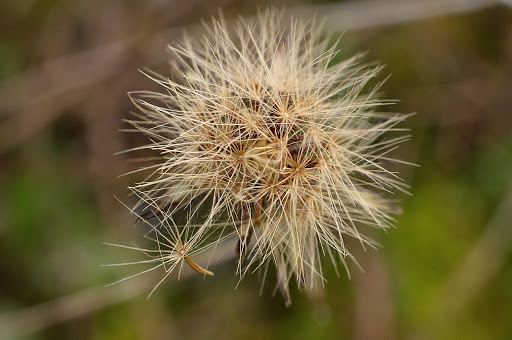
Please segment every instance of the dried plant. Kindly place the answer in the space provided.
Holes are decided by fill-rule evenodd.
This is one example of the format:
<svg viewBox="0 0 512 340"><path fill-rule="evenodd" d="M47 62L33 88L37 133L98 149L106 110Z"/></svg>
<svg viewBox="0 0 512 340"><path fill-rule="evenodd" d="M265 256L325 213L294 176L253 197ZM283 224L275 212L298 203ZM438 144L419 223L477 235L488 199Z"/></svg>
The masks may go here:
<svg viewBox="0 0 512 340"><path fill-rule="evenodd" d="M151 142L142 148L153 150L159 155L158 161L141 170L152 170L146 180L130 188L141 199L135 208L141 220L151 226L156 249L141 249L155 255L149 261L157 265L149 270L164 267L168 275L185 263L202 274L213 275L206 264L199 265L191 258L198 252L215 250L219 242L234 242L238 256L238 274L242 277L249 271L261 268L266 277L269 264L276 267L277 287L284 296L286 305L290 304L289 284L294 276L300 288L311 289L323 284L322 263L327 258L336 266L352 256L346 245L346 238L358 239L363 245L375 246L375 242L358 231L361 226L384 229L390 227L397 209L385 192L404 191L405 186L396 174L386 169L383 164L397 161L388 155L406 136L383 138L384 134L401 130L395 127L406 115L376 112L377 107L391 103L375 97L376 87L367 94L362 94L368 83L381 70L380 66L358 65L359 55L335 64L339 44L323 34L316 22L285 21L283 12L271 9L261 12L253 21L239 20L232 31L222 18L206 26L207 34L202 41L184 37L181 44L169 47L172 54L173 80L154 74L148 75L165 89L167 93L135 92L130 94L139 111L130 122L137 130L149 136ZM188 217L182 225L176 222L185 211Z"/></svg>

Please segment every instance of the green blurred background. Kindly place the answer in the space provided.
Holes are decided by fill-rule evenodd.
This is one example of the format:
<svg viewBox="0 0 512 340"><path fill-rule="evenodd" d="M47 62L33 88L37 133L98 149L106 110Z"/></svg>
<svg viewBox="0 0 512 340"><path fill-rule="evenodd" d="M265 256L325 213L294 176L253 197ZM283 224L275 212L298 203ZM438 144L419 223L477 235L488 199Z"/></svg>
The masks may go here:
<svg viewBox="0 0 512 340"><path fill-rule="evenodd" d="M0 1L0 339L277 339L511 339L512 333L512 8L509 1L457 0L401 0L323 2L204 0L189 1L157 0L100 1L28 0ZM411 186L412 196L400 195L404 210L395 229L372 235L384 246L377 251L352 247L366 273L351 265L352 279L326 265L326 287L322 294L311 298L294 288L292 308L286 309L279 294L273 297L273 278L269 279L260 297L258 275L249 275L237 288L236 265L231 259L214 267L216 277L203 279L199 274L165 282L148 301L147 294L163 273L157 273L108 287L104 285L145 268L113 268L100 265L144 258L141 254L107 246L103 242L126 244L141 242L143 230L134 224L133 216L115 197L130 205L134 202L126 189L137 177L117 177L140 166L127 155L113 156L116 152L146 143L142 136L118 132L132 107L126 91L157 88L136 70L149 67L164 74L167 70L165 46L179 38L185 28L196 35L201 19L216 15L221 7L227 18L255 13L257 7L270 3L306 16L316 11L328 15L327 28L343 34L341 56L367 51L366 61L378 60L387 66L380 80L391 74L382 91L386 98L401 99L391 110L417 114L405 123L414 136L395 153L399 158L416 163L421 167L399 167L402 176Z"/></svg>

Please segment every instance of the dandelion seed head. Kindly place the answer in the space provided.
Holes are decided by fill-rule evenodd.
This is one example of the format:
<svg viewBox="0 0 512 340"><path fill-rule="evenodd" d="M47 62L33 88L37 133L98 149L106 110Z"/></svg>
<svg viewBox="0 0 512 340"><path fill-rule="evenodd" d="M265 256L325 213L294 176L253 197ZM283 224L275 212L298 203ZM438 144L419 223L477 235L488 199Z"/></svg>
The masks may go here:
<svg viewBox="0 0 512 340"><path fill-rule="evenodd" d="M352 256L346 246L346 239L353 238L370 247L375 243L358 230L366 226L384 229L391 226L396 208L387 197L391 193L404 190L405 186L396 174L386 169L385 164L395 161L388 154L408 136L385 138L404 119L404 115L377 112L377 107L390 103L375 97L375 91L362 92L380 70L380 66L360 65L358 56L334 63L340 45L322 33L322 27L313 21L304 23L296 19L284 23L282 11L270 9L258 14L253 21L239 20L232 31L222 18L207 25L204 39L184 38L180 44L170 47L174 75L173 80L154 74L148 75L165 89L164 93L138 92L130 94L139 111L131 124L151 139L146 147L160 155L160 161L148 168L152 170L147 179L130 188L141 199L137 207L157 211L159 216L152 224L161 253L161 261L171 268L184 261L194 268L189 255L216 247L219 242L235 242L239 254L238 273L242 278L249 271L270 265L276 267L278 288L289 303L289 282L294 278L300 288L313 289L323 281L322 264L327 259L336 266ZM174 225L174 214L186 209L189 219L182 225Z"/></svg>

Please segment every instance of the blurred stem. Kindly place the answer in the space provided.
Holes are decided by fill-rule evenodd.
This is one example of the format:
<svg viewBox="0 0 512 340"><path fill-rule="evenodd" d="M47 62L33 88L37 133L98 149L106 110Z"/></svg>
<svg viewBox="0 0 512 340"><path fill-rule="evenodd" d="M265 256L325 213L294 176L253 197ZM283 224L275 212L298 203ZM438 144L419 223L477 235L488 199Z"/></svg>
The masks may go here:
<svg viewBox="0 0 512 340"><path fill-rule="evenodd" d="M424 330L419 331L415 335L428 336L432 330L442 330L438 325L456 325L457 321L470 309L472 303L488 282L494 278L505 263L512 251L512 228L510 222L512 218L512 183L507 193L488 223L479 239L458 268L448 280L440 298L438 307L433 309L434 314Z"/></svg>
<svg viewBox="0 0 512 340"><path fill-rule="evenodd" d="M312 12L316 13L319 18L326 17L326 25L332 29L355 30L384 26L394 25L403 23L416 21L453 14L471 12L494 6L503 5L511 5L511 1L489 0L389 0L384 1L380 0L367 0L363 1L340 1L321 5L296 7L291 9L293 13L310 17Z"/></svg>
<svg viewBox="0 0 512 340"><path fill-rule="evenodd" d="M178 37L184 27L173 27L150 36L130 37L96 47L49 61L40 66L19 75L0 84L0 114L6 118L0 126L0 153L26 141L33 135L52 123L55 119L65 112L61 101L80 90L82 94L77 99L85 98L86 94L97 85L128 70L138 67L126 56L159 55L154 51L160 51L168 43ZM316 13L319 18L325 17L327 26L331 29L354 30L398 24L452 14L474 11L494 6L510 4L510 1L488 0L393 0L387 1L368 0L340 2L311 6L290 7L290 12L300 16L311 17L311 13ZM188 32L198 29L198 25L190 25ZM14 135L8 132L18 130L22 132ZM34 84L38 84L37 91L34 91Z"/></svg>
<svg viewBox="0 0 512 340"><path fill-rule="evenodd" d="M160 279L154 275L146 274L127 283L121 283L106 287L93 287L37 305L21 309L13 312L0 315L0 338L9 339L36 332L57 324L82 317L113 305L124 302L141 295L149 293L153 287ZM209 262L210 265L214 264L219 265L232 259L236 254L231 245L221 243L216 250L216 254L223 254L218 257L211 254L204 254L198 257L199 262ZM185 279L198 273L191 270L181 274L180 278ZM169 281L173 279L169 276Z"/></svg>
<svg viewBox="0 0 512 340"><path fill-rule="evenodd" d="M56 324L64 322L84 316L109 306L123 302L142 294L150 288L154 278L153 276L143 276L141 279L135 280L127 284L123 284L106 287L93 287L37 305L18 310L14 312L6 314L0 316L0 333L3 338L12 338L42 330Z"/></svg>
<svg viewBox="0 0 512 340"><path fill-rule="evenodd" d="M375 254L372 250L361 254L362 260L361 266L365 268L365 272L355 272L353 284L355 295L354 319L355 323L354 328L355 338L371 340L376 339L393 339L397 337L393 335L394 325L390 281L390 275L388 265L385 257L381 254Z"/></svg>

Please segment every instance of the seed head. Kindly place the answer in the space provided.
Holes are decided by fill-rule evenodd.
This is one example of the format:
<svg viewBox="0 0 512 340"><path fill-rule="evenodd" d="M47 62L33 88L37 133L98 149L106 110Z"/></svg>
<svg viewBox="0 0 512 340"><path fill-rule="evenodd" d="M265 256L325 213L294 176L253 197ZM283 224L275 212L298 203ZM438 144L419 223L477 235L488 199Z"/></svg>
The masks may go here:
<svg viewBox="0 0 512 340"><path fill-rule="evenodd" d="M202 41L185 37L180 45L168 47L172 53L173 81L152 73L151 78L166 89L166 93L136 92L130 94L139 110L131 124L151 139L146 148L157 152L159 161L147 168L154 170L147 179L131 188L141 200L134 210L139 209L141 219L152 225L158 247L155 260L166 266L168 272L184 261L197 271L210 275L214 274L193 261L190 256L197 252L216 247L219 242L234 242L238 256L238 273L242 278L246 272L260 267L275 266L277 274L277 287L290 304L289 284L293 277L301 288L312 289L322 282L322 263L327 257L335 266L352 257L345 244L347 238L355 238L363 244L374 245L373 241L358 231L361 226L389 228L397 208L382 194L404 189L402 181L383 164L395 161L386 155L408 136L384 139L383 134L399 130L394 126L404 119L404 115L375 112L376 108L390 102L374 98L375 90L362 94L369 81L376 76L381 66L358 65L359 55L334 64L338 46L329 36L321 35L321 25L293 20L284 25L283 12L271 9L262 12L251 22L240 19L231 31L223 19L212 20ZM181 224L176 223L177 213L187 211L187 219Z"/></svg>

